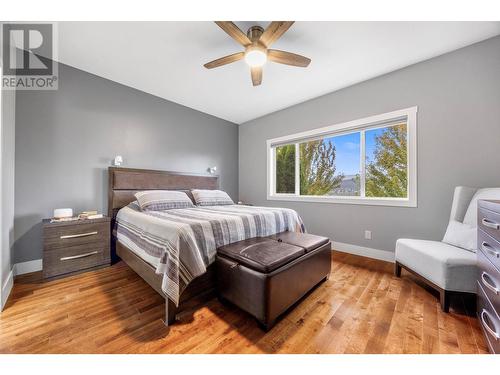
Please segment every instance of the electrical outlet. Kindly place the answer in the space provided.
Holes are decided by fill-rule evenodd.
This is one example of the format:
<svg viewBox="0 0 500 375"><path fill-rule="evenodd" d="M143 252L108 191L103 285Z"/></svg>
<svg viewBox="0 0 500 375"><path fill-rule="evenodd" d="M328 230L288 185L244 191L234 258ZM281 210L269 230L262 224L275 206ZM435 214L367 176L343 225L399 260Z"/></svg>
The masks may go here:
<svg viewBox="0 0 500 375"><path fill-rule="evenodd" d="M365 230L365 239L370 240L372 239L372 232L369 230Z"/></svg>

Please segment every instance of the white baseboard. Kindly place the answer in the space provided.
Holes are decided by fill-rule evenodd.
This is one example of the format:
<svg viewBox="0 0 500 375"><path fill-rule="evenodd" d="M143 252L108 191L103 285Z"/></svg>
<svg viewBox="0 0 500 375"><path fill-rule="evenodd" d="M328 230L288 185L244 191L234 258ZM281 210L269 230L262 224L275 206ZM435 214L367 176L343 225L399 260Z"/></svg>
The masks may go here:
<svg viewBox="0 0 500 375"><path fill-rule="evenodd" d="M42 270L42 259L38 259L34 260L20 263L16 263L13 268L14 277L15 276Z"/></svg>
<svg viewBox="0 0 500 375"><path fill-rule="evenodd" d="M366 257L385 261L395 263L395 257L394 252L365 247L345 243L337 242L332 242L332 249L338 251L352 254Z"/></svg>
<svg viewBox="0 0 500 375"><path fill-rule="evenodd" d="M8 275L7 279L2 287L1 296L0 307L0 311L2 311L6 303L12 289L13 285L13 280L14 276L13 274L13 270L11 270Z"/></svg>
<svg viewBox="0 0 500 375"><path fill-rule="evenodd" d="M14 276L25 274L42 270L42 259L38 259L36 260L28 261L14 264L14 265L7 278L7 279L2 287L0 306L0 311L2 311L6 303L12 289L14 281Z"/></svg>

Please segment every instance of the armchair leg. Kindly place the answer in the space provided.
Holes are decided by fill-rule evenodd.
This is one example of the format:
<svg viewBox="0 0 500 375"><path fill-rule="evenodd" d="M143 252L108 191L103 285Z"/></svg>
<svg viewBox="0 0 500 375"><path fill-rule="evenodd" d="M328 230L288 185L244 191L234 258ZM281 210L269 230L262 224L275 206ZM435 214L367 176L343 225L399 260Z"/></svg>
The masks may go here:
<svg viewBox="0 0 500 375"><path fill-rule="evenodd" d="M442 311L447 313L449 312L450 298L450 292L443 289L442 289L438 292L440 292L440 302Z"/></svg>
<svg viewBox="0 0 500 375"><path fill-rule="evenodd" d="M397 277L401 277L401 269L402 269L401 265L397 262L395 262L394 271L394 275Z"/></svg>
<svg viewBox="0 0 500 375"><path fill-rule="evenodd" d="M436 285L414 271L412 269L405 267L405 271L406 270L414 275L419 279L439 292L440 296L440 303L442 311L448 313L450 304L450 298L453 292L445 290ZM401 274L403 266L400 263L396 261L394 267L394 275L399 278Z"/></svg>

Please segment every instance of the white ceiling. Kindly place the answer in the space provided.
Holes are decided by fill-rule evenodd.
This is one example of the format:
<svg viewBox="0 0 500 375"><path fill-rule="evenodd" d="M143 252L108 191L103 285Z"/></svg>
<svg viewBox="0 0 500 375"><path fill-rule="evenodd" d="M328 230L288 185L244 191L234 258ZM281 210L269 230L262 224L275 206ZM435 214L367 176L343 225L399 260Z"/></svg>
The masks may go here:
<svg viewBox="0 0 500 375"><path fill-rule="evenodd" d="M207 22L60 22L58 28L58 61L163 98L239 124L301 102L500 34L500 22L296 22L283 37L274 44L273 48L299 53L313 59L307 69L271 63L265 64L262 86L252 87L248 68L244 60L212 70L204 69L203 63L243 49L214 23ZM243 31L254 24L266 26L268 22L236 22Z"/></svg>

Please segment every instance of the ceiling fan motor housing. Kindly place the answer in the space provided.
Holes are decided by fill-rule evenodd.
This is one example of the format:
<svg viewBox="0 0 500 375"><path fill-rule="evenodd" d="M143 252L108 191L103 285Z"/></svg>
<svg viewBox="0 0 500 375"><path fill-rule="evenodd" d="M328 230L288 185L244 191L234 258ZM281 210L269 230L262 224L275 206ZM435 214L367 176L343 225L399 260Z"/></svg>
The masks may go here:
<svg viewBox="0 0 500 375"><path fill-rule="evenodd" d="M253 26L248 29L247 34L248 38L254 43L258 41L261 35L263 34L264 30L262 27L258 26Z"/></svg>

